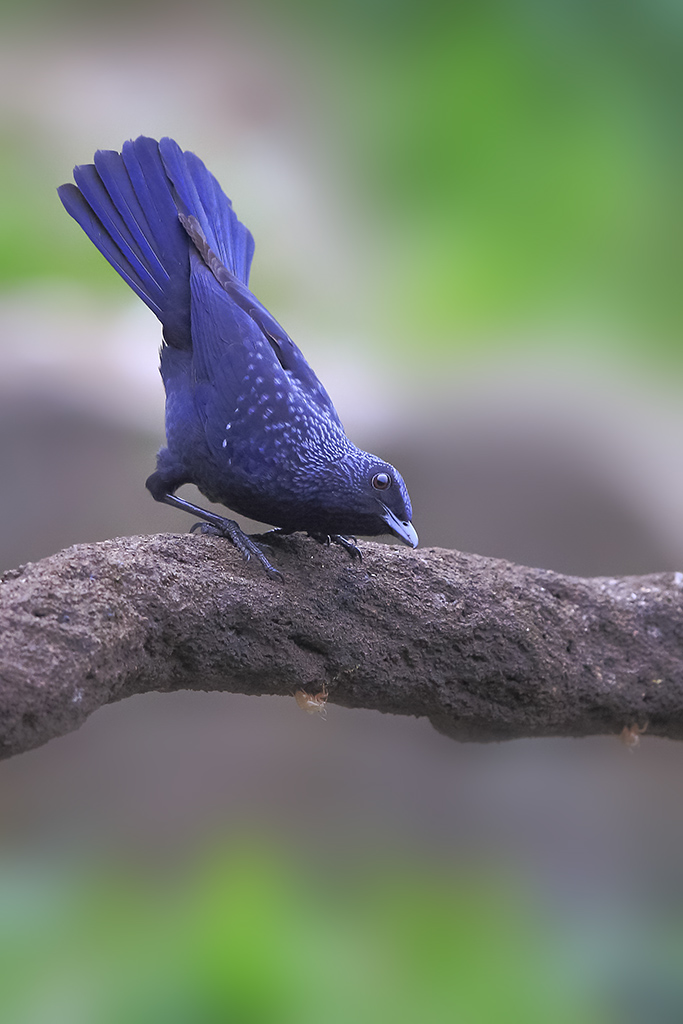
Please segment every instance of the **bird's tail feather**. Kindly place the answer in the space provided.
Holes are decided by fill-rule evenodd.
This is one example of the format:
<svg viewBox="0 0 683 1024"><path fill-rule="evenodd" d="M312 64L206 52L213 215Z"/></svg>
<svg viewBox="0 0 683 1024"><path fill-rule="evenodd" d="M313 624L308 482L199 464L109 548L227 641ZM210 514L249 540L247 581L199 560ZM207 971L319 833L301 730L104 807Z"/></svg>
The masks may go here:
<svg viewBox="0 0 683 1024"><path fill-rule="evenodd" d="M92 164L74 168L75 184L62 185L58 191L63 205L113 267L163 323L165 341L183 348L190 345L189 239L178 218L179 212L196 217L214 249L231 272L247 284L253 249L253 237L236 217L229 199L225 196L216 180L194 154L182 151L172 139L164 138L159 143L144 136L123 145L122 152L98 151Z"/></svg>
<svg viewBox="0 0 683 1024"><path fill-rule="evenodd" d="M199 223L210 247L219 257L224 265L238 280L247 286L254 249L254 243L252 235L236 216L231 203L218 182L194 153L182 151L172 139L163 138L158 145L166 172L173 183L180 208L185 215L195 217Z"/></svg>

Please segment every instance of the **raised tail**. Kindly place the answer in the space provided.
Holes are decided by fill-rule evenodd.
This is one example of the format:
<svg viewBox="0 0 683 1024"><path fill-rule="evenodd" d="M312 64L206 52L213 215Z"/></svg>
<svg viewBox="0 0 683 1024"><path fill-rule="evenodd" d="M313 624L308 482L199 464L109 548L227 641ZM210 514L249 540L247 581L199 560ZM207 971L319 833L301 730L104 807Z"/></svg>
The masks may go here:
<svg viewBox="0 0 683 1024"><path fill-rule="evenodd" d="M210 246L235 277L247 285L254 245L252 236L236 216L229 200L214 177L192 152L183 152L171 138L156 140L142 136L124 144L121 152L99 150L94 157L94 163L73 168L75 184L66 184L57 189L63 205L113 267L163 323L165 341L176 347L190 347L189 238L179 220L178 213L197 218Z"/></svg>

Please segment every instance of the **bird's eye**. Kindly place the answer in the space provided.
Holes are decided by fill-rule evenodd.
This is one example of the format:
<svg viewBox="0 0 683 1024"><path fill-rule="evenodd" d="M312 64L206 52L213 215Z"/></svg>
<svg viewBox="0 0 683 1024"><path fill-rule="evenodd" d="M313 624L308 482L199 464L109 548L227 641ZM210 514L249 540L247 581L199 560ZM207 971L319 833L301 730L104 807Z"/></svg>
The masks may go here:
<svg viewBox="0 0 683 1024"><path fill-rule="evenodd" d="M374 475L371 482L374 488L380 490L386 490L391 484L391 478L386 472L381 472Z"/></svg>

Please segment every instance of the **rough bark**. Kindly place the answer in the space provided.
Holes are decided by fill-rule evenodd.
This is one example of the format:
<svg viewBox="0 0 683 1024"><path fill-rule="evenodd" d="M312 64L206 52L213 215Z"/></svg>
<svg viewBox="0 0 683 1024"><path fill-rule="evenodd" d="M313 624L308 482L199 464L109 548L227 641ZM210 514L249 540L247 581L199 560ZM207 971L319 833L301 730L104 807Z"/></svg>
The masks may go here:
<svg viewBox="0 0 683 1024"><path fill-rule="evenodd" d="M327 686L330 703L429 718L436 728L460 740L497 740L535 736L580 736L621 731L634 725L660 736L683 738L683 574L674 572L640 577L582 579L443 549L418 549L363 543L363 563L351 561L344 551L301 537L279 538L272 555L284 578L272 581L257 564L245 564L228 542L212 537L163 535L74 546L44 560L4 574L0 588L0 756L16 755L78 727L95 709L133 694L184 689L291 695L299 688L314 694Z"/></svg>

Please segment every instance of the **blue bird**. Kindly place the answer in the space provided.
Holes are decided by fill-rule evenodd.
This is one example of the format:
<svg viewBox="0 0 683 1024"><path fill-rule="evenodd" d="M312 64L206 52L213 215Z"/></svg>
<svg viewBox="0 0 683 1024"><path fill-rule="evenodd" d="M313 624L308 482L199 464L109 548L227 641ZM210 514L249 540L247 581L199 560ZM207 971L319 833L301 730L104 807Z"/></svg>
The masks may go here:
<svg viewBox="0 0 683 1024"><path fill-rule="evenodd" d="M227 196L199 158L168 137L157 141L143 136L123 144L121 152L99 150L91 164L74 167L74 181L58 188L62 204L112 266L161 321L163 328L160 368L166 392L166 446L158 452L156 470L145 483L155 500L186 510L203 520L203 529L228 537L246 559L256 556L270 573L277 574L257 544L240 529L237 523L176 497L177 488L191 482L211 501L289 533L302 530L319 540L334 541L359 556L354 536L392 534L411 547L417 546L409 496L403 479L393 466L356 447L347 437L330 397L294 342L247 287L254 246L253 237L237 217Z"/></svg>

